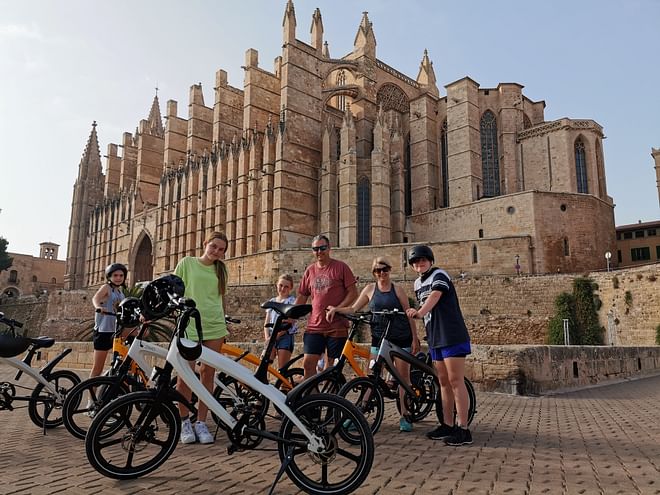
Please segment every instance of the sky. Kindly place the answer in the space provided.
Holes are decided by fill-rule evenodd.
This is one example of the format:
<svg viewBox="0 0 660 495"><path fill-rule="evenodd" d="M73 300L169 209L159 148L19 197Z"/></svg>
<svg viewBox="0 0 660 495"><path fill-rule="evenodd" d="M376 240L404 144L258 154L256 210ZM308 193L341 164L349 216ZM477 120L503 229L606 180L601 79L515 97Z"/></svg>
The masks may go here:
<svg viewBox="0 0 660 495"><path fill-rule="evenodd" d="M251 47L259 51L259 67L272 72L274 58L281 54L283 14L286 0L115 0L109 1L67 0L0 0L0 235L9 241L8 251L39 256L39 242L54 242L60 245L59 259L65 259L73 187L92 123L96 120L101 154L105 155L108 143L121 143L122 132L133 132L141 119L146 119L157 87L162 114L169 99L178 101L178 116L187 117L189 86L202 82L206 106L212 106L215 71L225 69L231 85L242 88L245 51ZM442 97L446 94L444 86L468 75L483 88L495 88L501 81L523 84L523 93L533 101L545 100L545 121L563 118L592 119L603 126L606 138L603 142L608 194L614 199L616 225L660 219L660 210L651 147L660 148L660 63L660 0L556 0L545 2L522 0L480 1L412 0L294 0L297 23L297 38L309 43L312 13L319 6L332 58L339 58L351 51L363 11L367 11L375 32L378 59L415 79L425 48L429 51Z"/></svg>

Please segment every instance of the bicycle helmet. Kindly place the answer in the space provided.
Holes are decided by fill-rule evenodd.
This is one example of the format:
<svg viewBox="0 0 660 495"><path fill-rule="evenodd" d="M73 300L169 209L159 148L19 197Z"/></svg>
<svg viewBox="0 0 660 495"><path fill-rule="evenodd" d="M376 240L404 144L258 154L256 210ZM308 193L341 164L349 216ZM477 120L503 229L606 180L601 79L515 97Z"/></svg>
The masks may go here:
<svg viewBox="0 0 660 495"><path fill-rule="evenodd" d="M109 265L108 265L105 270L105 278L109 281L111 277L112 273L119 270L123 272L125 279L127 276L127 270L126 266L120 263L113 263Z"/></svg>
<svg viewBox="0 0 660 495"><path fill-rule="evenodd" d="M140 316L142 312L142 303L139 298L129 297L120 302L117 312L117 322L123 327L134 327L140 324Z"/></svg>
<svg viewBox="0 0 660 495"><path fill-rule="evenodd" d="M146 286L142 294L141 299L144 313L146 318L150 320L161 318L167 315L168 311L168 306L172 298L184 296L185 290L185 285L182 279L175 275L170 274L162 277L151 282Z"/></svg>
<svg viewBox="0 0 660 495"><path fill-rule="evenodd" d="M434 257L433 252L431 248L425 245L418 245L410 249L408 257L408 262L411 266L415 260L422 258L428 259L432 263L434 263Z"/></svg>

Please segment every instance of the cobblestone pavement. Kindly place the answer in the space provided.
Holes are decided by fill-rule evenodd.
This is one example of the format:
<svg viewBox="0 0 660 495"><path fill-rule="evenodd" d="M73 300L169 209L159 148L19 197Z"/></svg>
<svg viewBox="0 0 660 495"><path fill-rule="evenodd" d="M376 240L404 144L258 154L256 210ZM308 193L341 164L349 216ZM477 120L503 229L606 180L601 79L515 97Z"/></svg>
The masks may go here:
<svg viewBox="0 0 660 495"><path fill-rule="evenodd" d="M426 439L423 433L435 425L432 416L415 425L414 433L399 433L395 406L390 402L381 431L376 435L376 457L369 477L356 494L660 494L660 376L550 396L523 397L486 393L478 393L478 413L472 425L474 442L471 446L451 447ZM276 451L251 451L227 455L228 443L222 432L213 446L179 445L169 460L157 471L141 479L121 482L102 477L87 464L83 442L75 439L62 427L51 430L45 436L29 420L26 409L0 412L0 494L7 494L176 494L261 494L267 492L280 464ZM299 493L296 488L285 476L275 491L279 494ZM13 375L7 366L0 368L0 377L7 379Z"/></svg>

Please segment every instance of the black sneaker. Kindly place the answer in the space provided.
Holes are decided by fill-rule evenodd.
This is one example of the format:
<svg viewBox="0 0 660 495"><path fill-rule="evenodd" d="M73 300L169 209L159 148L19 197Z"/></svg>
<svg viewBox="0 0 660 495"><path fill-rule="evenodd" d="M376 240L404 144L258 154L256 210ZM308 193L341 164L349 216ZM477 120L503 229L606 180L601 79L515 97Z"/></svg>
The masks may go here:
<svg viewBox="0 0 660 495"><path fill-rule="evenodd" d="M455 433L454 428L443 423L441 423L438 427L426 433L426 437L433 440L442 440L451 436Z"/></svg>
<svg viewBox="0 0 660 495"><path fill-rule="evenodd" d="M457 427L454 432L454 434L444 439L445 444L450 446L454 446L467 445L472 444L472 437L469 429Z"/></svg>

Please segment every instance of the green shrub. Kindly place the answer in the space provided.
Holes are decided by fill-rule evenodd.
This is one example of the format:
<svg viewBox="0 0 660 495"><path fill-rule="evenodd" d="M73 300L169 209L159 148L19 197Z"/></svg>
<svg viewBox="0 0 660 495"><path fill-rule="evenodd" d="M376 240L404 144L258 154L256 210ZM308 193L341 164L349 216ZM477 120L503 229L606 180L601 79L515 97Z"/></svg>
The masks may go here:
<svg viewBox="0 0 660 495"><path fill-rule="evenodd" d="M564 345L563 319L569 319L569 331L571 342L573 343L575 329L576 329L574 316L575 312L575 299L573 295L567 292L563 292L556 297L555 302L556 313L549 323L548 344L553 345Z"/></svg>

